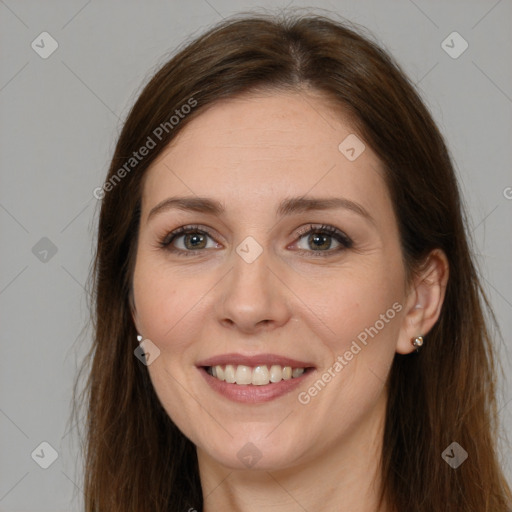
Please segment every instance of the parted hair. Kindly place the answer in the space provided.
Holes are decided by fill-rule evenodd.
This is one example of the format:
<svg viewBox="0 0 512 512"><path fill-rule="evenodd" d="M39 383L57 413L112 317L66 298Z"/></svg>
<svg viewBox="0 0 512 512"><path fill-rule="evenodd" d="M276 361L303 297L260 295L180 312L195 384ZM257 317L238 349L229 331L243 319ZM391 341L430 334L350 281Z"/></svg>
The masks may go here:
<svg viewBox="0 0 512 512"><path fill-rule="evenodd" d="M348 115L358 133L381 160L398 225L404 265L409 277L420 269L430 251L439 247L447 256L450 271L442 310L421 351L410 355L395 355L388 381L389 390L382 455L382 498L395 512L506 512L512 501L510 488L500 467L497 445L500 434L496 402L498 370L494 342L500 333L481 284L467 229L468 223L449 153L441 134L416 89L392 57L363 30L349 23L314 14L248 14L230 17L184 45L147 82L123 124L106 179L111 180L150 136L155 147L103 194L99 217L96 249L90 275L93 343L78 375L86 377L81 389L76 379L74 411L83 410L84 495L86 512L185 512L191 508L201 512L204 506L195 447L174 425L157 398L145 366L134 356L137 335L131 313L131 291L144 175L149 166L187 124L219 100L255 91L312 91L321 95ZM453 470L440 455L455 440L469 455L465 462ZM192 100L197 104L173 126L169 126L170 115Z"/></svg>

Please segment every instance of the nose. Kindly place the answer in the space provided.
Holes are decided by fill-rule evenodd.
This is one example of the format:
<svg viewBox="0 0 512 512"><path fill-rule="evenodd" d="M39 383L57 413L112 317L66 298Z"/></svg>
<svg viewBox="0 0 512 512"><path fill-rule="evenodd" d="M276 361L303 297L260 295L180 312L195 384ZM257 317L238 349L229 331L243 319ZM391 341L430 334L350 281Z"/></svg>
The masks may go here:
<svg viewBox="0 0 512 512"><path fill-rule="evenodd" d="M284 325L291 318L290 299L290 290L285 286L283 277L274 264L272 269L267 250L262 253L254 262L248 263L237 254L233 253L233 266L231 270L219 285L216 307L217 318L224 327L235 329L248 334L271 330Z"/></svg>

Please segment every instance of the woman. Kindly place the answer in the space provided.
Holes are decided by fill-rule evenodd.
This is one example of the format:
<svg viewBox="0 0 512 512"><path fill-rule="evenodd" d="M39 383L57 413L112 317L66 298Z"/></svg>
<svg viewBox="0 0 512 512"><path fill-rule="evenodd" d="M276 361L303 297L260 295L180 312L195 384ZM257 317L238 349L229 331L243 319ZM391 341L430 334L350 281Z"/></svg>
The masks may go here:
<svg viewBox="0 0 512 512"><path fill-rule="evenodd" d="M94 280L95 333L86 392L88 408L85 480L86 510L135 511L233 510L446 511L506 512L512 497L497 460L494 356L483 309L489 308L470 255L458 189L448 151L434 122L409 81L386 53L352 29L323 17L243 17L225 21L185 47L156 73L140 95L122 130L105 185L94 193L102 199Z"/></svg>

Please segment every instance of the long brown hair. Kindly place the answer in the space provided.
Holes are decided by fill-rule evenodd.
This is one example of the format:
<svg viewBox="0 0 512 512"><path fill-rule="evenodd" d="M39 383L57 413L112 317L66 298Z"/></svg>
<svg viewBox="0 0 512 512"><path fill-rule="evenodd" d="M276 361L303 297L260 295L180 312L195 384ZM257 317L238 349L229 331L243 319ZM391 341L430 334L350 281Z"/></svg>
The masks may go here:
<svg viewBox="0 0 512 512"><path fill-rule="evenodd" d="M496 365L488 323L495 321L481 286L468 242L467 223L451 160L442 136L416 91L394 60L374 42L346 23L315 15L241 15L224 21L184 47L154 75L143 90L127 118L120 134L105 185L97 195L102 198L96 254L91 273L94 341L80 372L88 377L76 404L86 405L84 495L87 512L168 511L202 510L203 504L195 446L177 429L157 399L145 366L135 357L136 333L131 314L131 281L135 258L143 179L146 170L173 138L193 119L218 100L256 90L313 90L343 108L363 138L382 160L399 227L404 264L410 277L419 268L427 253L440 247L449 259L450 274L442 311L421 352L405 356L396 354L389 376L389 391L382 457L382 498L396 511L504 512L512 500L511 491L499 466L497 448ZM470 456L455 470L442 459L443 451L455 440ZM133 154L143 146L151 146L146 156L134 160Z"/></svg>

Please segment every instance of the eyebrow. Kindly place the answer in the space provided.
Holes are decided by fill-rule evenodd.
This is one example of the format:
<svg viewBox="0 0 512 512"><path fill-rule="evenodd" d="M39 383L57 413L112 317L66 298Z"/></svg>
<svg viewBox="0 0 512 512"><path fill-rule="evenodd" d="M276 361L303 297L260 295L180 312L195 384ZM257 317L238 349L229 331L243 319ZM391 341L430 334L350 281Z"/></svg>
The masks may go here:
<svg viewBox="0 0 512 512"><path fill-rule="evenodd" d="M339 209L345 209L353 212L364 218L375 225L375 220L362 205L348 199L339 197L329 198L315 198L297 197L295 198L289 198L282 201L276 211L277 216L282 217L294 214L318 210ZM225 208L222 203L211 198L203 197L181 196L183 197L171 197L164 200L151 209L147 218L147 222L153 217L160 213L173 209L203 213L220 216L225 212Z"/></svg>

